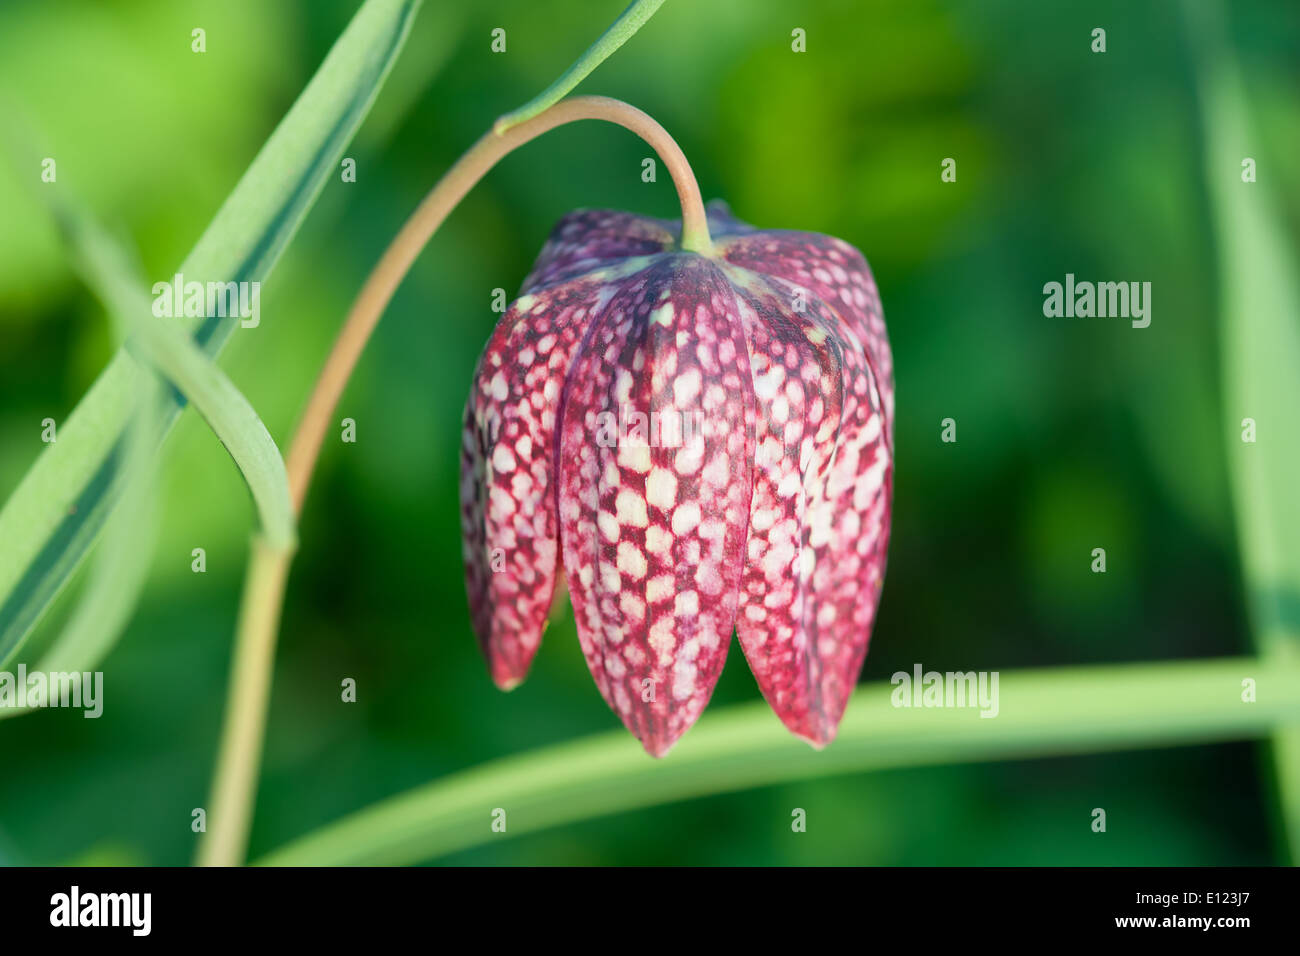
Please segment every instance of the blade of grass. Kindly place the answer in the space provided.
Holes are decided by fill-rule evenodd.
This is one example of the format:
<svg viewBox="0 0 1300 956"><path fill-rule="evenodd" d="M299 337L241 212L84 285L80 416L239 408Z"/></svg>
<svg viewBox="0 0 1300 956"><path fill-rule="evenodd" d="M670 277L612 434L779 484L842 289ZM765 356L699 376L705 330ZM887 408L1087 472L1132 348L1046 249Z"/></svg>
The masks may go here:
<svg viewBox="0 0 1300 956"><path fill-rule="evenodd" d="M371 105L405 39L421 0L367 0L325 59L316 74L260 152L179 270L190 281L262 281L283 253ZM128 352L121 350L59 429L57 442L47 445L0 513L0 667L12 660L52 600L66 584L92 546L122 488L120 476L141 368ZM233 330L236 319L215 317L196 321L176 320L208 355L216 357ZM166 435L184 404L179 395L169 395L161 412L157 440Z"/></svg>
<svg viewBox="0 0 1300 956"><path fill-rule="evenodd" d="M150 296L134 277L124 251L90 220L81 215L64 225L71 235L71 245L93 284L129 325L128 350L142 358L167 379L195 407L232 456L252 494L258 512L262 535L275 547L291 547L295 539L295 519L283 460L273 439L250 403L215 363L195 343L191 336L171 321L153 317Z"/></svg>
<svg viewBox="0 0 1300 956"><path fill-rule="evenodd" d="M91 577L68 622L43 651L34 670L45 673L94 672L125 631L143 591L154 550L157 519L154 494L156 485L152 461L158 414L165 388L158 378L139 377L135 417L128 429L122 471L125 487L121 501L108 522L104 541L97 552ZM16 716L28 711L0 709L0 717Z"/></svg>
<svg viewBox="0 0 1300 956"><path fill-rule="evenodd" d="M143 588L153 550L156 516L154 504L155 481L151 461L166 385L157 374L142 374L136 378L135 409L128 428L122 477L125 488L120 505L107 525L106 540L97 553L92 575L67 624L45 649L35 669L41 672L81 672L94 670L125 629ZM122 271L122 283L141 282L125 250L114 250L111 257L97 257L87 248L86 239L112 249L111 237L93 233L88 219L77 228L79 217L56 201L49 202L78 272L107 309L116 341L124 344L139 318L128 313L131 304L116 294L113 283L104 281L102 271L106 268ZM28 709L0 709L0 718L21 715ZM43 199L50 200L49 191L39 191Z"/></svg>
<svg viewBox="0 0 1300 956"><path fill-rule="evenodd" d="M606 59L626 42L656 13L665 0L634 0L623 12L571 66L547 88L523 106L498 118L494 124L493 131L499 136L511 128L541 113L565 97Z"/></svg>
<svg viewBox="0 0 1300 956"><path fill-rule="evenodd" d="M887 768L1091 752L1250 738L1266 734L1281 722L1300 718L1300 666L1264 665L1254 659L1219 660L1001 673L998 716L985 720L975 708L906 708L892 706L893 684L864 685L854 693L835 743L819 753L786 732L762 701L711 712L661 762L647 758L633 739L621 730L494 761L395 796L298 839L257 861L263 865L409 865L488 842L581 820L679 800L809 778ZM1242 702L1242 680L1256 680L1257 703ZM506 811L506 832L493 832L493 811Z"/></svg>
<svg viewBox="0 0 1300 956"><path fill-rule="evenodd" d="M246 399L182 329L151 315L151 301L126 251L87 216L56 200L50 204L79 272L109 310L126 347L196 406L235 460L257 505L263 537L273 549L292 551L295 523L283 461L271 436ZM138 379L137 418L129 429L127 463L122 472L127 488L123 502L110 523L113 538L100 553L95 574L67 626L42 655L38 671L84 671L93 669L120 635L142 589L151 551L140 532L152 523L150 455L161 393L156 373ZM27 711L5 708L0 716L14 716Z"/></svg>
<svg viewBox="0 0 1300 956"><path fill-rule="evenodd" d="M1260 154L1249 124L1250 104L1233 56L1223 39L1227 34L1222 12L1211 4L1186 4L1201 82L1207 186L1217 248L1227 453L1237 519L1242 568L1255 640L1262 657L1290 662L1300 660L1300 443L1300 272L1300 255L1278 216L1270 167ZM1300 723L1280 728L1272 741L1280 810L1292 861L1300 864ZM1242 162L1248 156L1257 160L1257 182L1242 181ZM1255 421L1255 442L1242 441L1243 419Z"/></svg>

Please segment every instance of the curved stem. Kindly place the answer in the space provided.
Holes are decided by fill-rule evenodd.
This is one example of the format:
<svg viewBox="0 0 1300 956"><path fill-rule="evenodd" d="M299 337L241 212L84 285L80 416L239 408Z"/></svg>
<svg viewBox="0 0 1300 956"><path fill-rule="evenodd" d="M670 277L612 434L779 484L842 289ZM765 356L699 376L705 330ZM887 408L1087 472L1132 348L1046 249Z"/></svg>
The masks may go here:
<svg viewBox="0 0 1300 956"><path fill-rule="evenodd" d="M431 236L465 195L499 160L520 146L554 128L580 120L602 120L621 125L646 141L658 154L672 177L681 205L683 221L681 249L705 254L712 248L699 187L681 149L663 127L645 113L621 101L600 96L581 96L561 101L540 114L498 134L494 131L483 136L437 183L402 228L383 255L355 300L318 380L292 442L286 462L294 510L300 512L320 449L341 395L370 336L394 293Z"/></svg>
<svg viewBox="0 0 1300 956"><path fill-rule="evenodd" d="M265 865L398 865L425 862L480 844L605 815L697 797L819 777L880 769L1097 752L1256 738L1300 717L1300 667L1249 658L1001 672L994 719L975 707L899 707L893 701L899 690L892 682L864 685L854 692L835 742L820 753L786 731L763 701L710 711L663 762L649 759L624 729L534 750L464 770L381 801L291 842L256 862ZM508 828L499 834L488 823L493 807L507 812ZM1242 679L1257 680L1258 703L1241 700Z"/></svg>
<svg viewBox="0 0 1300 956"><path fill-rule="evenodd" d="M499 134L539 114L571 92L579 83L641 28L657 11L665 0L633 0L615 22L558 79L537 96L521 107L498 118L494 125L494 131Z"/></svg>
<svg viewBox="0 0 1300 956"><path fill-rule="evenodd" d="M683 210L682 250L706 254L711 248L706 217L698 186L683 153L668 133L647 114L621 101L603 97L574 97L504 131L485 134L438 182L400 230L363 286L325 363L294 436L285 464L293 516L300 514L315 464L337 404L368 340L394 293L428 240L464 196L501 158L525 143L558 126L588 118L614 122L637 134L655 149L671 175ZM258 536L254 541L236 639L235 658L209 819L210 829L201 842L197 862L207 865L236 865L244 859L261 754L279 618L293 551L293 541Z"/></svg>

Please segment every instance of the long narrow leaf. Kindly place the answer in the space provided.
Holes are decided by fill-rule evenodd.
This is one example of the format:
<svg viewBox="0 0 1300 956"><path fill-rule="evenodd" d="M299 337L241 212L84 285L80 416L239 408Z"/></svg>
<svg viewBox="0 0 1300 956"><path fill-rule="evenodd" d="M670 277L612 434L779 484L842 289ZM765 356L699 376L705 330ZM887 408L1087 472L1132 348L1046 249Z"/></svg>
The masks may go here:
<svg viewBox="0 0 1300 956"><path fill-rule="evenodd" d="M122 470L125 493L107 525L105 542L98 548L91 576L69 619L44 651L36 669L42 672L93 671L125 629L144 585L153 551L156 519L152 437L157 433L167 385L156 375L138 375ZM131 304L115 293L117 286L140 286L143 282L125 249L119 249L109 236L92 228L92 224L56 191L33 189L39 201L46 205L60 227L74 265L107 309L116 343L126 342L134 325L146 317L129 314ZM2 708L0 719L30 713L30 708ZM112 256L95 255L91 245L108 248ZM105 280L105 269L122 275L113 281Z"/></svg>
<svg viewBox="0 0 1300 956"><path fill-rule="evenodd" d="M194 405L230 453L243 476L255 502L264 534L272 544L283 547L293 544L295 523L284 463L272 437L249 402L223 372L195 343L192 337L171 322L153 317L147 289L133 275L125 252L87 216L73 214L65 225L74 254L89 283L119 316L119 323L128 331L127 349L143 358Z"/></svg>
<svg viewBox="0 0 1300 956"><path fill-rule="evenodd" d="M495 132L499 135L512 127L537 115L566 96L605 60L637 32L657 11L665 0L634 0L614 22L557 80L523 106L498 118L494 125Z"/></svg>
<svg viewBox="0 0 1300 956"><path fill-rule="evenodd" d="M1277 212L1274 169L1260 153L1249 124L1250 105L1230 50L1221 38L1227 34L1216 6L1187 3L1199 63L1206 146L1206 174L1218 256L1228 463L1233 486L1242 565L1256 642L1264 658L1300 661L1300 449L1300 251L1290 239ZM1293 862L1300 862L1300 722L1280 729L1273 741L1280 804ZM1247 157L1256 163L1254 182L1242 172Z"/></svg>
<svg viewBox="0 0 1300 956"><path fill-rule="evenodd" d="M180 268L187 282L263 281L289 243L371 105L404 41L421 0L367 0ZM67 582L97 538L121 489L120 474L138 376L145 374L127 352L120 350L38 459L0 513L0 666L12 659L49 604ZM235 317L201 319L189 328L199 346L215 357L235 328ZM174 395L167 398L157 439L161 440L180 412L184 400Z"/></svg>
<svg viewBox="0 0 1300 956"><path fill-rule="evenodd" d="M764 702L735 706L706 716L664 761L650 760L622 730L502 759L448 777L381 802L305 836L259 861L263 865L409 865L487 842L576 821L684 799L802 779L876 769L1113 750L1258 737L1283 721L1300 718L1300 667L1266 669L1252 659L1220 660L1001 673L997 717L985 720L978 709L895 707L891 684L866 685L854 693L835 743L820 753L784 730ZM1240 683L1247 677L1257 682L1258 702L1243 703ZM498 809L505 812L505 833L493 830L493 815Z"/></svg>

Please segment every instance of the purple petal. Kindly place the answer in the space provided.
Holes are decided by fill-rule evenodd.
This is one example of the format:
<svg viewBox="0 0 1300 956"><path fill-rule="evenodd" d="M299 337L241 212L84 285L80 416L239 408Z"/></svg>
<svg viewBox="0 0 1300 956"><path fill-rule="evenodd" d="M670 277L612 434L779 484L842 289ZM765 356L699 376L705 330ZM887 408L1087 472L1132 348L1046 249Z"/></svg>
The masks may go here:
<svg viewBox="0 0 1300 956"><path fill-rule="evenodd" d="M515 301L494 332L481 357L466 408L461 473L461 506L466 582L472 621L495 683L510 690L524 679L541 639L555 585L558 531L555 489L555 431L564 380L581 338L590 322L604 282L599 274L553 286Z"/></svg>
<svg viewBox="0 0 1300 956"><path fill-rule="evenodd" d="M787 728L820 747L832 740L865 658L883 577L892 464L878 392L863 351L818 299L808 299L801 310L792 305L797 290L783 282L736 269L731 274L742 299L758 406L755 486L737 632L746 657L764 695Z"/></svg>
<svg viewBox="0 0 1300 956"><path fill-rule="evenodd" d="M671 223L612 210L582 209L568 214L554 227L522 288L526 294L553 283L566 280L630 258L662 253L675 243L675 234Z"/></svg>
<svg viewBox="0 0 1300 956"><path fill-rule="evenodd" d="M893 364L878 291L873 277L862 254L851 245L837 238L814 233L780 230L763 230L724 239L716 245L725 260L759 273L783 279L808 291L834 313L845 332L860 343L867 356L886 410L891 444L894 402Z"/></svg>

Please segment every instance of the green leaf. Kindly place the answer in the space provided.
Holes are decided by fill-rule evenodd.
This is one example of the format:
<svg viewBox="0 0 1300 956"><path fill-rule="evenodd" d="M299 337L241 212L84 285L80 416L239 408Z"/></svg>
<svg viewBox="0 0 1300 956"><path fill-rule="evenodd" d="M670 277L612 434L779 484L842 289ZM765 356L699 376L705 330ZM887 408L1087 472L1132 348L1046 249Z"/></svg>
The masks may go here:
<svg viewBox="0 0 1300 956"><path fill-rule="evenodd" d="M563 98L577 86L606 59L636 33L657 11L665 0L634 0L614 22L556 81L523 106L498 118L492 127L497 135L539 114Z"/></svg>
<svg viewBox="0 0 1300 956"><path fill-rule="evenodd" d="M321 67L260 152L179 270L191 282L261 281L269 274L329 177L335 172L342 153L373 102L406 38L421 0L367 0L325 59ZM145 373L127 351L121 349L56 434L0 513L0 664L13 659L51 601L66 584L98 536L121 489L121 471L138 378ZM234 329L235 317L176 321L208 355L216 357ZM184 398L171 394L166 400L156 441L161 441L183 408Z"/></svg>
<svg viewBox="0 0 1300 956"><path fill-rule="evenodd" d="M131 348L138 351L191 401L229 452L243 475L255 502L263 535L273 547L292 548L296 542L295 521L284 462L274 441L253 407L215 363L198 348L190 337L174 326L150 319L132 342ZM138 289L137 308L147 308L150 300Z"/></svg>
<svg viewBox="0 0 1300 956"><path fill-rule="evenodd" d="M137 376L132 418L129 425L122 468L125 491L107 526L106 540L98 549L91 578L67 624L42 654L36 670L44 672L91 671L97 667L124 630L145 584L156 531L155 486L151 437L157 433L160 413L165 406L166 384L155 374ZM78 270L109 311L117 342L126 342L133 328L145 320L152 321L146 294L143 313L135 315L142 283L127 254L89 220L58 200L49 203L50 192L41 191L59 222ZM28 711L0 709L0 717L17 715ZM135 290L137 298L122 294L123 290Z"/></svg>
<svg viewBox="0 0 1300 956"><path fill-rule="evenodd" d="M1268 163L1249 125L1251 105L1231 51L1221 39L1228 34L1217 6L1189 2L1186 6L1199 65L1205 133L1205 167L1218 259L1227 456L1232 481L1242 565L1256 644L1264 658L1300 662L1300 463L1300 256L1278 214L1276 166ZM1300 862L1300 723L1279 730L1273 741L1281 809L1293 862ZM1243 181L1243 160L1255 160L1256 182ZM1244 441L1248 418L1254 422L1254 442Z"/></svg>
<svg viewBox="0 0 1300 956"><path fill-rule="evenodd" d="M292 547L295 541L295 520L284 462L271 435L246 398L185 331L170 320L153 317L151 299L139 279L134 276L125 252L87 216L72 214L65 225L76 259L91 285L113 311L128 334L127 348L144 359L194 405L232 456L248 486L258 510L263 535L273 547Z"/></svg>
<svg viewBox="0 0 1300 956"><path fill-rule="evenodd" d="M417 863L493 840L632 809L800 779L886 768L1090 752L1247 738L1263 735L1281 721L1300 719L1300 666L1264 668L1254 659L1219 660L1000 673L997 716L986 720L975 707L921 708L893 706L893 682L862 686L852 697L836 741L820 753L784 730L763 701L708 713L667 757L656 762L623 730L494 761L391 798L305 836L257 861L263 865L400 865ZM508 814L505 834L492 831L490 813L499 806ZM1242 679L1255 679L1259 700L1242 702Z"/></svg>

